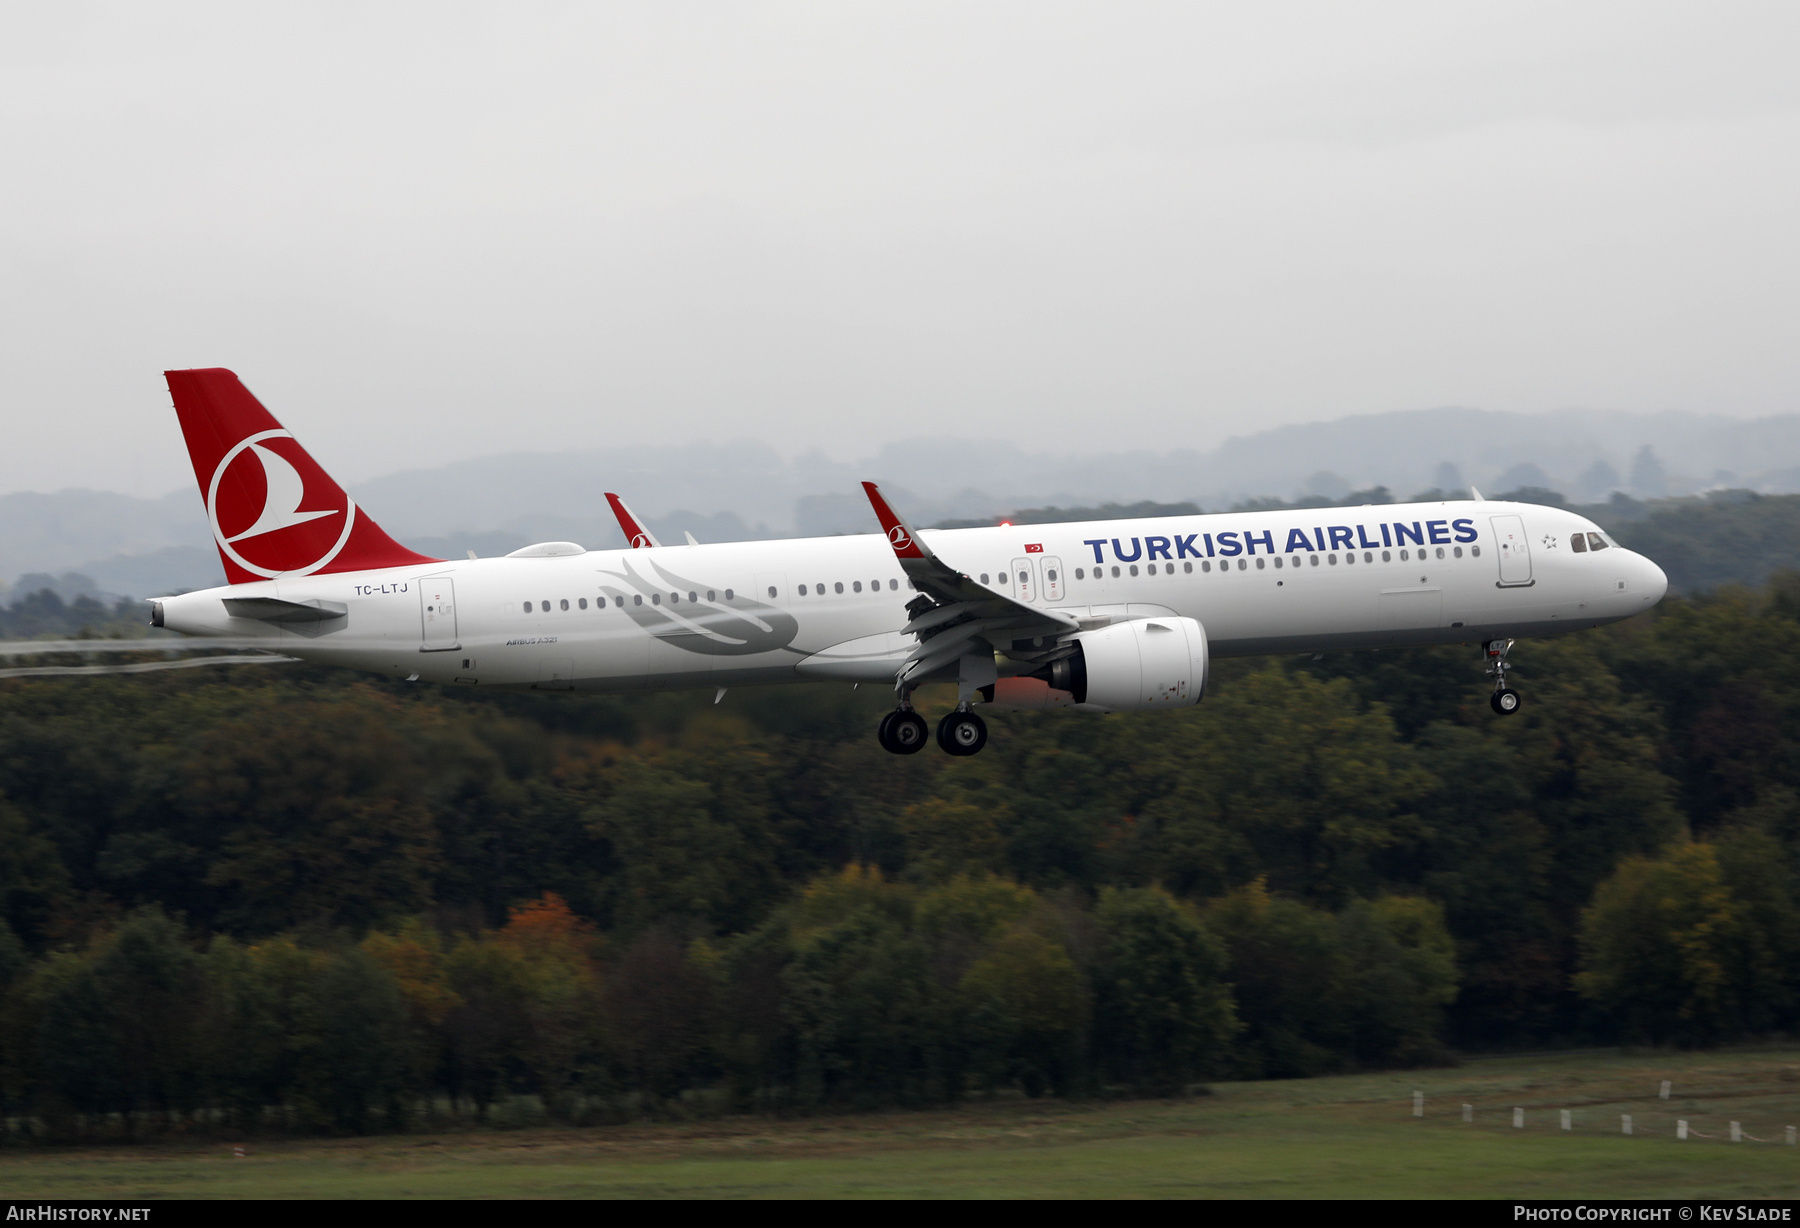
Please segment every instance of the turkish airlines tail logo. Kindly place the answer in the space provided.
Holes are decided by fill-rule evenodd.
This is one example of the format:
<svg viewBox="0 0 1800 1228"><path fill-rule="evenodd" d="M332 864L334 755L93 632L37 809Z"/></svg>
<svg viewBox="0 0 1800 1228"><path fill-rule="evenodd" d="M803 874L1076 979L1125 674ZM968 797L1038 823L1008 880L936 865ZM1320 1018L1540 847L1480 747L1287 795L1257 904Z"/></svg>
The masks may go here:
<svg viewBox="0 0 1800 1228"><path fill-rule="evenodd" d="M400 546L358 509L350 498L228 369L165 372L228 581L235 584L282 576L378 569L438 562Z"/></svg>

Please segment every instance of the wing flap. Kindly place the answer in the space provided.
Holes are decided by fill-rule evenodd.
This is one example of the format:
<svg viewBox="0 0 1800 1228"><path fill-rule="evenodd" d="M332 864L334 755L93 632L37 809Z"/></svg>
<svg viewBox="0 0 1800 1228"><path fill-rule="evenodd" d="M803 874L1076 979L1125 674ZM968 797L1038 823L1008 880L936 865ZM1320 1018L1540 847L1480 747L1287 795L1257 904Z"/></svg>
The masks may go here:
<svg viewBox="0 0 1800 1228"><path fill-rule="evenodd" d="M991 660L996 647L1015 639L1058 638L1080 629L1080 622L1068 615L1022 602L981 584L943 561L887 500L875 482L863 482L864 490L904 572L929 603L924 609L914 608L904 631L918 641L895 679L903 689L916 685L972 654Z"/></svg>

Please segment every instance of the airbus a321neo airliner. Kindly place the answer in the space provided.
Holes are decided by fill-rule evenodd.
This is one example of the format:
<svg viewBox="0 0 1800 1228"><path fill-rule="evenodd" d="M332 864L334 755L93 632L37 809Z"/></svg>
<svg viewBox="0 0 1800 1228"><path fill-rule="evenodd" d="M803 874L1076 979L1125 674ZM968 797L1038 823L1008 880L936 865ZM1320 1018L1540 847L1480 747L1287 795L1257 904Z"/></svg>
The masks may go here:
<svg viewBox="0 0 1800 1228"><path fill-rule="evenodd" d="M1515 637L1561 633L1621 620L1657 604L1667 588L1665 573L1579 515L1550 506L1475 500L916 532L872 483L863 483L884 534L663 547L610 495L633 549L590 551L568 541L534 544L500 559L434 560L399 545L368 517L228 369L168 371L167 378L229 585L155 600L153 624L193 636L253 639L294 658L448 685L616 692L828 680L892 684L898 704L878 725L880 744L901 755L922 748L929 729L910 701L922 683L955 682L960 702L936 727L937 743L952 756L978 753L988 738L978 705L1111 712L1188 708L1205 695L1209 657L1469 642L1483 645L1497 713L1517 712L1521 699L1507 684L1507 651Z"/></svg>

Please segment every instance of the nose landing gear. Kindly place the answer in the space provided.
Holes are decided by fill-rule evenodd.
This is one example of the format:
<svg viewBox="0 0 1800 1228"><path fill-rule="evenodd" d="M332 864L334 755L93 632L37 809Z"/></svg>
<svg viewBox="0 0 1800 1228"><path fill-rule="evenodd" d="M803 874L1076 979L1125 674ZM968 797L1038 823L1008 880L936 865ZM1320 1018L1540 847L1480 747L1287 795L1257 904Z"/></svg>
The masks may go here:
<svg viewBox="0 0 1800 1228"><path fill-rule="evenodd" d="M1494 679L1494 689L1489 703L1495 713L1504 716L1516 713L1522 705L1521 695L1506 685L1506 675L1510 667L1505 658L1514 640L1490 640L1483 646L1488 660L1487 675Z"/></svg>

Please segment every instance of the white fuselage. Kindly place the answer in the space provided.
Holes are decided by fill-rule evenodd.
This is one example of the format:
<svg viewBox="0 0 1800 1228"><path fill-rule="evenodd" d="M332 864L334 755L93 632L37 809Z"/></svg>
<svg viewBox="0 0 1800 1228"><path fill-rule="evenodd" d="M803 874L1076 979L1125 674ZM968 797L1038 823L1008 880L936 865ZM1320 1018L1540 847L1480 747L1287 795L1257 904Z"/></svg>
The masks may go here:
<svg viewBox="0 0 1800 1228"><path fill-rule="evenodd" d="M782 683L814 678L890 683L913 643L901 634L913 592L884 536L864 535L453 561L400 569L280 578L161 599L162 625L190 635L266 638L270 649L311 661L442 683L612 691ZM1014 600L1067 612L1090 626L1140 617L1189 616L1203 625L1214 656L1427 644L1553 634L1621 620L1655 605L1667 588L1666 576L1652 561L1618 546L1575 553L1570 539L1598 528L1573 512L1528 503L1444 502L926 531L921 535L942 560ZM344 615L306 624L233 617L220 599L258 596L344 607Z"/></svg>

